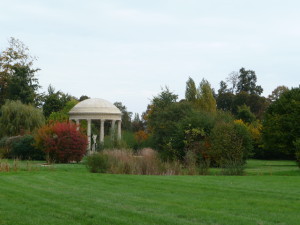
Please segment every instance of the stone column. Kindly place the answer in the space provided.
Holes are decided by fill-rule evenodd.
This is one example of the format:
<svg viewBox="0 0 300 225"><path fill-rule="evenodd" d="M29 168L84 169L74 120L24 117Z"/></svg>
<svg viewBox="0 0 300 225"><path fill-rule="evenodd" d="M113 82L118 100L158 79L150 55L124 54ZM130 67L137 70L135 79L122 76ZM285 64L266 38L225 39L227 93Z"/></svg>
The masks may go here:
<svg viewBox="0 0 300 225"><path fill-rule="evenodd" d="M112 120L111 127L112 131L114 129L116 120Z"/></svg>
<svg viewBox="0 0 300 225"><path fill-rule="evenodd" d="M100 126L100 143L102 143L103 145L104 141L104 124L105 120L101 119Z"/></svg>
<svg viewBox="0 0 300 225"><path fill-rule="evenodd" d="M88 143L88 150L91 150L91 119L88 119L87 122L87 129Z"/></svg>
<svg viewBox="0 0 300 225"><path fill-rule="evenodd" d="M121 140L121 120L116 121L119 123L117 123L118 125L118 135L117 136L118 140Z"/></svg>
<svg viewBox="0 0 300 225"><path fill-rule="evenodd" d="M80 120L78 119L75 120L77 127L77 132L79 130L80 126Z"/></svg>
<svg viewBox="0 0 300 225"><path fill-rule="evenodd" d="M116 120L112 120L111 123L110 137L113 142L114 142L115 136L115 124Z"/></svg>

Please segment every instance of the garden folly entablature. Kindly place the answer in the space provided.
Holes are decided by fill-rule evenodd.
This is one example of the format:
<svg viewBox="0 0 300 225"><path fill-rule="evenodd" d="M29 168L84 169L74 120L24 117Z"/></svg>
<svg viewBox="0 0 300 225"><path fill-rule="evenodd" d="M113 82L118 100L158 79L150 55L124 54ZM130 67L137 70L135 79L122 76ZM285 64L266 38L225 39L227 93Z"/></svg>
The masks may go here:
<svg viewBox="0 0 300 225"><path fill-rule="evenodd" d="M117 137L120 141L121 137L121 118L122 114L120 110L114 105L108 101L103 99L97 98L93 98L91 99L87 99L77 104L70 110L69 115L69 121L75 121L77 125L80 125L80 120L86 120L87 122L88 149L91 150L91 124L92 120L100 120L100 143L104 143L104 121L111 121L111 127L113 131L117 121Z"/></svg>

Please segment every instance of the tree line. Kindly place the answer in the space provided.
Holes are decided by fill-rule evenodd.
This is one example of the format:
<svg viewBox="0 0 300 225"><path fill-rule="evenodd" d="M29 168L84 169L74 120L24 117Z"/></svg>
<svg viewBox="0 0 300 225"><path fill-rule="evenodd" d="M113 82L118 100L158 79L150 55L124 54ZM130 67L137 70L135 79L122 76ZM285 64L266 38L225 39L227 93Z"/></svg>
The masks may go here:
<svg viewBox="0 0 300 225"><path fill-rule="evenodd" d="M157 149L165 160L197 160L194 162L204 165L208 163L220 166L232 163L229 159L236 155L236 159L241 166L247 157L264 158L296 159L300 145L300 87L295 87L290 89L285 86L279 86L267 97L262 96L263 88L257 84L257 77L255 71L242 68L237 72L232 72L225 80L220 82L219 90L215 91L204 77L197 86L193 78L189 77L186 83L185 99L179 99L177 94L170 91L166 86L158 95L153 97L146 110L142 115L133 114L120 102L113 103L122 111L122 129L133 132L137 143L136 148L147 146ZM79 102L90 97L83 95L78 98L61 91L57 91L50 84L46 93L39 93L40 86L36 75L40 68L34 68L35 57L29 55L29 50L19 39L11 38L6 49L0 52L0 137L13 136L31 132L37 127L46 122L55 121L68 121L68 111Z"/></svg>

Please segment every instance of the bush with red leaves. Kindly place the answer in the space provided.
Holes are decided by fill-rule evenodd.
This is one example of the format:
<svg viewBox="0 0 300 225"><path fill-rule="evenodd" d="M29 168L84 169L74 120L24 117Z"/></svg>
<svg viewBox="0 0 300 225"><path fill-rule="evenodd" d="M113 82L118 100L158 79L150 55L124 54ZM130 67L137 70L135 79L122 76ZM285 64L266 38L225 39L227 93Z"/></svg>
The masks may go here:
<svg viewBox="0 0 300 225"><path fill-rule="evenodd" d="M37 134L35 137L36 146L43 150L46 154L47 160L49 162L60 162L65 163L73 161L79 162L83 157L86 153L87 145L87 137L78 130L76 129L78 128L76 124L63 122L56 122L56 123L45 126L39 129Z"/></svg>

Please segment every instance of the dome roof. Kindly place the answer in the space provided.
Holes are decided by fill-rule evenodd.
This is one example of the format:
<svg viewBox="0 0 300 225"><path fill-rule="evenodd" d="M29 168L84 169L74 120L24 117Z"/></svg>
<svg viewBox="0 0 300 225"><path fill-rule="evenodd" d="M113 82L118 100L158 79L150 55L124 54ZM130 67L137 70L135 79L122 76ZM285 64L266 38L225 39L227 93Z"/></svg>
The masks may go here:
<svg viewBox="0 0 300 225"><path fill-rule="evenodd" d="M87 99L81 102L80 102L71 109L69 113L70 115L79 114L116 114L121 115L121 113L120 111L116 106L109 102L103 99L98 98L95 98L91 99Z"/></svg>

